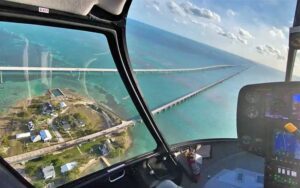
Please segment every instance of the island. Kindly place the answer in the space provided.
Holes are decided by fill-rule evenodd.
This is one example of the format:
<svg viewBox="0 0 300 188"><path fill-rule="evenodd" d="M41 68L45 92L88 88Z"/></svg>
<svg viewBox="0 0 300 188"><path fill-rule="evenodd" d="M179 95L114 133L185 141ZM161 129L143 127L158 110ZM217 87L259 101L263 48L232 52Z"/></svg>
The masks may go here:
<svg viewBox="0 0 300 188"><path fill-rule="evenodd" d="M110 109L103 104L83 96L67 88L57 88L46 91L43 95L20 101L19 101L5 113L0 116L0 153L21 175L34 184L34 187L57 186L76 179L82 176L93 172L110 165L111 162L122 159L126 152L130 147L132 143L130 133L127 128L135 123L132 121L125 121Z"/></svg>

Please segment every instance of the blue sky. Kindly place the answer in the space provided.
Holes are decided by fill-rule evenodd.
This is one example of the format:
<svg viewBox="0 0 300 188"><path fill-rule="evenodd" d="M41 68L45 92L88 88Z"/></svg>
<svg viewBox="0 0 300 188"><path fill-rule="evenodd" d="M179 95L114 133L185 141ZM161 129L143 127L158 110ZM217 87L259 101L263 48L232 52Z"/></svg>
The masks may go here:
<svg viewBox="0 0 300 188"><path fill-rule="evenodd" d="M192 39L218 48L276 68L282 70L285 68L288 45L288 35L289 29L292 25L296 4L296 0L133 0L128 17L154 26Z"/></svg>

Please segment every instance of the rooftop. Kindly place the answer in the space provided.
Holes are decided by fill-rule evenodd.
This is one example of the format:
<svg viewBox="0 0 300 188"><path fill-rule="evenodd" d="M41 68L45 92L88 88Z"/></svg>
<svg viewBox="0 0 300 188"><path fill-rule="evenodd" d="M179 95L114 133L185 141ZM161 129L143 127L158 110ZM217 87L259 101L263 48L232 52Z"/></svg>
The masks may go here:
<svg viewBox="0 0 300 188"><path fill-rule="evenodd" d="M64 102L60 102L60 108L64 108L67 107L66 103Z"/></svg>
<svg viewBox="0 0 300 188"><path fill-rule="evenodd" d="M47 141L52 139L52 135L50 134L49 130L41 130L40 133L40 135L43 141Z"/></svg>
<svg viewBox="0 0 300 188"><path fill-rule="evenodd" d="M77 166L77 162L73 161L75 162L66 163L65 165L61 166L61 173L64 173L69 171L73 169Z"/></svg>
<svg viewBox="0 0 300 188"><path fill-rule="evenodd" d="M41 136L39 135L35 135L31 136L31 141L33 142L37 142L41 140Z"/></svg>
<svg viewBox="0 0 300 188"><path fill-rule="evenodd" d="M52 165L48 166L47 166L42 169L43 175L44 175L44 179L56 178L55 177L55 173L54 166Z"/></svg>

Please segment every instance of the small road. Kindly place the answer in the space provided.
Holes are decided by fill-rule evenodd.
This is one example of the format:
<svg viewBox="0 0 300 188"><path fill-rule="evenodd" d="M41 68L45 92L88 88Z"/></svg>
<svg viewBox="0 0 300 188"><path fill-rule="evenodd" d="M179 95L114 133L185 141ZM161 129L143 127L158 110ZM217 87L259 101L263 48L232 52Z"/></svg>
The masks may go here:
<svg viewBox="0 0 300 188"><path fill-rule="evenodd" d="M53 123L54 119L58 116L53 116L54 117L50 117L52 118L47 121L47 122L49 126L52 130L54 134L58 140L59 143L61 143L65 141L64 139L57 129L57 125L54 125ZM61 114L64 114L68 109L68 107L64 109L61 111Z"/></svg>
<svg viewBox="0 0 300 188"><path fill-rule="evenodd" d="M5 158L6 161L11 164L20 163L18 162L26 161L43 156L49 153L52 153L56 151L71 147L79 144L96 138L111 133L121 130L133 125L135 121L122 121L122 123L116 126L89 135L72 140L47 147L29 152L28 152L14 156Z"/></svg>
<svg viewBox="0 0 300 188"><path fill-rule="evenodd" d="M103 116L105 120L107 127L108 128L110 128L112 124L113 124L111 119L110 118L107 114L107 112L106 114L103 110L102 112Z"/></svg>
<svg viewBox="0 0 300 188"><path fill-rule="evenodd" d="M100 157L101 161L106 165L106 167L112 166L111 165L107 159L108 158L106 158L102 156Z"/></svg>
<svg viewBox="0 0 300 188"><path fill-rule="evenodd" d="M51 125L48 126L52 129L52 130L58 140L59 144L60 143L65 141L63 137L61 135L57 129L56 125L51 124Z"/></svg>

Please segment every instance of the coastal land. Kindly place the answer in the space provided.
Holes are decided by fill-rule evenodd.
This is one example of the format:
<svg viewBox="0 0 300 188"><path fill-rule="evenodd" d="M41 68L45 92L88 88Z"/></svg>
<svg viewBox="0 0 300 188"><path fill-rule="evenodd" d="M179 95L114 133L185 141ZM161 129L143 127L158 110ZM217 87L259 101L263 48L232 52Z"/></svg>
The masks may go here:
<svg viewBox="0 0 300 188"><path fill-rule="evenodd" d="M131 121L124 121L115 113L100 103L82 96L75 92L67 88L56 88L47 91L42 95L19 101L6 112L0 116L0 153L14 168L37 187L44 187L49 184L60 185L88 174L110 165L111 161L115 161L116 158L122 158L130 147L132 142L131 137L127 128L135 123ZM52 173L51 178L48 177L51 171ZM66 166L68 170L63 170ZM99 169L95 169L96 165Z"/></svg>

